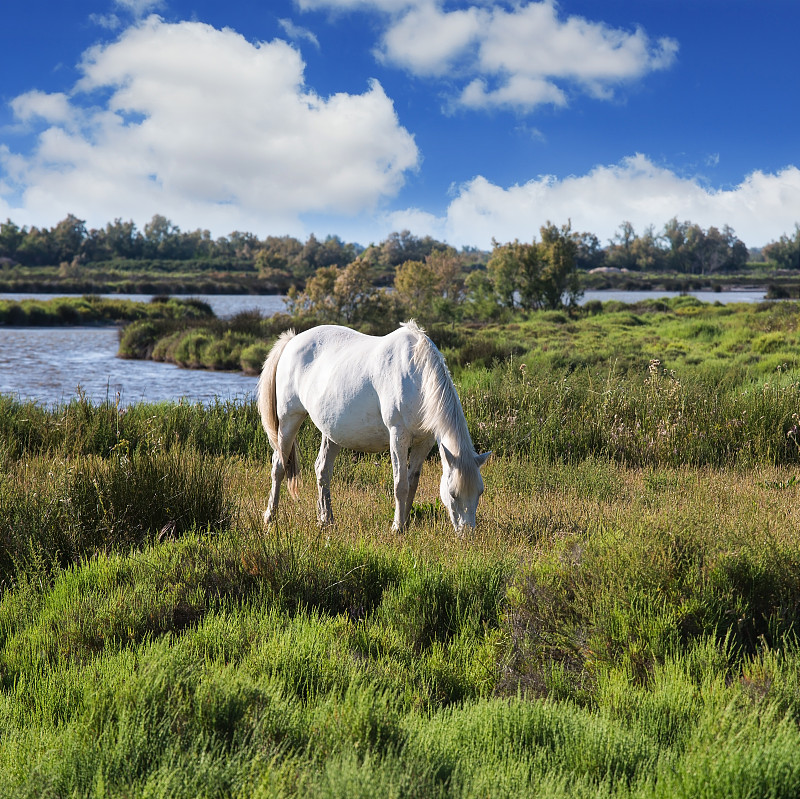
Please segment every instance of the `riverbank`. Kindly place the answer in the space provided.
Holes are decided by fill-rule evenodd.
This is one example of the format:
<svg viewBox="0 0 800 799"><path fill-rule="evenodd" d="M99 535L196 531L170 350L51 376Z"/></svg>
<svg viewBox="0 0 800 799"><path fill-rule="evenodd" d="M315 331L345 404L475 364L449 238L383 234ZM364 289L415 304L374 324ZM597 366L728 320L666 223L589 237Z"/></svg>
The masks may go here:
<svg viewBox="0 0 800 799"><path fill-rule="evenodd" d="M283 295L294 285L301 290L305 287L305 281L295 276L273 274L269 277L262 277L251 267L249 271L213 270L188 270L183 262L168 262L153 264L148 270L132 262L126 270L112 270L88 266L66 274L58 267L17 267L0 270L0 293L193 295L218 294ZM770 299L800 298L800 278L797 272L752 264L748 270L740 274L693 275L682 273L645 273L612 269L592 272L580 271L579 278L581 290L660 291L687 293L699 291L723 292L741 290L763 290Z"/></svg>
<svg viewBox="0 0 800 799"><path fill-rule="evenodd" d="M152 301L145 303L122 299L103 298L96 295L85 295L77 297L60 297L52 299L40 299L0 300L0 325L17 326L48 327L66 325L83 325L116 324L147 319L163 319L191 321L210 318L214 315L208 304L194 298L182 299L171 297L154 297Z"/></svg>
<svg viewBox="0 0 800 799"><path fill-rule="evenodd" d="M719 293L744 290L764 290L767 299L800 299L800 278L796 271L754 268L746 273L734 275L692 275L676 273L652 274L615 270L604 270L581 273L581 287L584 291L605 290L646 291L662 291L683 293L708 292Z"/></svg>
<svg viewBox="0 0 800 799"><path fill-rule="evenodd" d="M250 262L248 269L199 268L196 264L179 261L157 261L149 262L131 261L125 262L125 268L114 269L101 264L62 268L57 266L24 267L17 265L0 268L0 293L15 293L19 292L61 294L145 294L162 295L227 294L286 294L292 282L288 276L261 277Z"/></svg>
<svg viewBox="0 0 800 799"><path fill-rule="evenodd" d="M622 372L645 368L650 360L658 360L663 367L684 374L696 372L699 364L722 375L748 372L765 376L780 368L794 368L798 363L797 303L704 303L694 298L677 296L630 303L592 301L570 311L519 312L504 323L472 322L429 325L429 333L445 355L451 368L457 372L469 366L489 369L512 358L534 369L544 368L551 374L586 370ZM128 325L121 337L119 354L126 358L150 358L189 367L211 369L238 369L257 375L270 342L287 328L303 329L315 323L313 319L293 318L280 313L266 317L250 311L226 320L201 320L138 322ZM386 322L384 333L394 328L393 320Z"/></svg>

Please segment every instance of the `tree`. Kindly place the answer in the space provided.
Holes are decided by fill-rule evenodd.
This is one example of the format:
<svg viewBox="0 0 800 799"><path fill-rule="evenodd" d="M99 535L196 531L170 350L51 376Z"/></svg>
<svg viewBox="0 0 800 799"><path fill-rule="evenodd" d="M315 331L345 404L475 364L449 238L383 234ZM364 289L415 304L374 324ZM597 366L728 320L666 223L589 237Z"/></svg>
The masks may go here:
<svg viewBox="0 0 800 799"><path fill-rule="evenodd" d="M21 229L8 218L5 223L0 223L0 257L16 259L17 251L21 245L25 238L26 233L25 229Z"/></svg>
<svg viewBox="0 0 800 799"><path fill-rule="evenodd" d="M662 247L661 240L655 233L653 226L649 226L642 236L637 236L632 243L631 250L635 267L638 271L649 273L663 271L667 262L666 250Z"/></svg>
<svg viewBox="0 0 800 799"><path fill-rule="evenodd" d="M407 261L398 267L395 273L394 286L400 300L410 315L425 321L444 318L453 318L457 308L464 300L464 282L461 272L460 259L454 249L433 250L423 261Z"/></svg>
<svg viewBox="0 0 800 799"><path fill-rule="evenodd" d="M669 249L667 255L667 267L673 271L680 272L685 272L689 271L688 260L688 254L685 247L687 238L687 233L690 226L690 222L678 222L676 216L666 224L663 235L669 243Z"/></svg>
<svg viewBox="0 0 800 799"><path fill-rule="evenodd" d="M316 322L335 323L344 323L372 330L385 332L395 326L398 320L398 305L394 296L384 289L380 289L372 283L369 264L357 259L343 269L332 267L320 267L307 283L305 292L298 292L293 286L289 291L287 304L290 315L305 316Z"/></svg>
<svg viewBox="0 0 800 799"><path fill-rule="evenodd" d="M540 267L538 253L535 243L531 244L520 243L518 240L502 245L493 239L493 251L487 266L487 270L501 305L513 310L518 305L524 308L536 308L537 283Z"/></svg>
<svg viewBox="0 0 800 799"><path fill-rule="evenodd" d="M100 246L104 247L111 257L133 259L142 257L144 246L144 238L138 231L135 224L132 220L123 222L121 218L116 218L113 223L107 223L105 229L96 237Z"/></svg>
<svg viewBox="0 0 800 799"><path fill-rule="evenodd" d="M326 267L338 272L333 287L333 295L335 307L339 318L349 324L357 324L370 320L368 311L373 295L378 291L371 281L369 267L363 262L355 261L342 270L338 270L334 267Z"/></svg>
<svg viewBox="0 0 800 799"><path fill-rule="evenodd" d="M70 213L66 218L57 224L50 233L53 255L58 263L70 262L78 256L82 248L83 243L87 235L85 221L78 219Z"/></svg>
<svg viewBox="0 0 800 799"><path fill-rule="evenodd" d="M151 258L157 258L170 259L178 256L180 229L164 216L157 214L144 226L144 256Z"/></svg>
<svg viewBox="0 0 800 799"><path fill-rule="evenodd" d="M16 259L23 265L54 265L58 262L50 231L46 229L41 229L33 227L26 232L24 238L17 249Z"/></svg>
<svg viewBox="0 0 800 799"><path fill-rule="evenodd" d="M400 300L408 310L410 316L426 321L431 316L434 299L439 295L439 282L437 276L431 266L421 261L414 261L408 260L398 267L395 273L394 286Z"/></svg>
<svg viewBox="0 0 800 799"><path fill-rule="evenodd" d="M636 255L634 247L637 237L633 225L629 222L625 221L620 226L617 232L611 241L606 253L606 260L608 265L620 269L635 270L637 267Z"/></svg>
<svg viewBox="0 0 800 799"><path fill-rule="evenodd" d="M588 271L595 268L602 267L605 263L605 253L602 247L599 239L595 234L587 232L579 233L573 232L572 237L576 244L575 262L578 269Z"/></svg>
<svg viewBox="0 0 800 799"><path fill-rule="evenodd" d="M540 228L541 241L525 245L517 240L501 246L495 241L492 255L487 266L487 270L501 304L513 309L517 304L524 309L559 308L563 306L565 294L569 305L575 304L580 294L579 282L575 259L577 246L569 224L558 227L549 222Z"/></svg>
<svg viewBox="0 0 800 799"><path fill-rule="evenodd" d="M763 254L767 259L776 263L780 268L800 270L800 224L796 224L793 237L782 235L779 241L767 244L763 249Z"/></svg>
<svg viewBox="0 0 800 799"><path fill-rule="evenodd" d="M582 292L576 267L577 244L572 236L569 224L558 227L549 222L540 229L542 240L539 246L541 261L543 265L540 278L540 300L546 308L554 309L563 306L565 294L569 306L576 306Z"/></svg>
<svg viewBox="0 0 800 799"><path fill-rule="evenodd" d="M465 303L466 315L471 318L486 319L496 318L502 311L492 280L486 270L477 270L470 273L465 280Z"/></svg>
<svg viewBox="0 0 800 799"><path fill-rule="evenodd" d="M334 289L339 272L336 267L321 267L316 272L306 283L305 291L295 296L290 295L289 311L293 315L299 312L313 315L317 319L322 322L334 323L339 321L334 294Z"/></svg>

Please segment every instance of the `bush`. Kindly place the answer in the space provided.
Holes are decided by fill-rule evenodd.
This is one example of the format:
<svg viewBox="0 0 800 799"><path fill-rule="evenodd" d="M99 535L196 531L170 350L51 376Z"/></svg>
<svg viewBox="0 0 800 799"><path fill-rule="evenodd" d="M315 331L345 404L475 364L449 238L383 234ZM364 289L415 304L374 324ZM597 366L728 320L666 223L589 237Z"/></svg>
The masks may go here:
<svg viewBox="0 0 800 799"><path fill-rule="evenodd" d="M260 374L269 351L269 347L265 343L259 342L255 342L243 348L240 357L240 366L243 372L250 374Z"/></svg>

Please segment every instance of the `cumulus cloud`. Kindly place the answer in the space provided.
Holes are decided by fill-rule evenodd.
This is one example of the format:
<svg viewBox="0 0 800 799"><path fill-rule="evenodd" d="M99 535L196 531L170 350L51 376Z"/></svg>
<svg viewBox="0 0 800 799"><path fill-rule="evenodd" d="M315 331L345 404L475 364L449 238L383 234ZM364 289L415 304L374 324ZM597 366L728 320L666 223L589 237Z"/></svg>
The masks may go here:
<svg viewBox="0 0 800 799"><path fill-rule="evenodd" d="M67 95L63 93L48 93L34 90L14 98L11 102L11 107L15 118L19 123L28 124L38 119L51 123L67 123L75 119L76 114Z"/></svg>
<svg viewBox="0 0 800 799"><path fill-rule="evenodd" d="M498 4L480 3L449 11L442 0L299 0L300 8L370 9L384 14L385 25L377 51L383 61L422 76L447 76L463 83L453 102L471 108L509 107L527 112L543 104L562 106L568 103L569 92L578 91L600 99L612 98L620 84L641 79L647 74L673 65L679 45L669 37L653 41L643 29L623 30L574 15L563 17L555 0L539 0L508 7Z"/></svg>
<svg viewBox="0 0 800 799"><path fill-rule="evenodd" d="M625 31L575 16L562 19L554 2L533 2L507 11L501 8L494 8L489 24L482 30L478 51L478 69L498 82L498 88L483 95L485 105L511 105L525 108L549 101L549 96L564 97L558 88L560 83L569 82L580 86L591 95L599 98L612 97L614 87L622 82L635 80L654 70L665 69L673 63L677 50L677 42L665 38L654 43L641 28ZM552 95L542 91L541 84L548 84ZM516 90L508 91L514 83Z"/></svg>
<svg viewBox="0 0 800 799"><path fill-rule="evenodd" d="M116 42L89 49L80 64L81 77L69 95L32 92L14 99L12 106L19 122L37 126L37 144L31 153L0 152L0 174L5 173L3 187L8 211L12 190L18 200L12 218L29 217L36 224L57 221L70 211L96 225L118 216L148 219L157 211L183 226L219 228L226 223L255 232L266 229L299 230L299 217L306 212L358 213L397 193L408 170L418 167L418 151L412 136L399 123L391 100L374 80L363 94L320 97L304 85L302 59L296 50L281 40L254 45L233 31L194 22L169 24L154 16L124 32Z"/></svg>
<svg viewBox="0 0 800 799"><path fill-rule="evenodd" d="M379 55L386 61L404 67L417 74L438 75L448 72L454 60L463 57L466 51L478 38L482 28L491 18L485 10L474 7L445 13L433 3L423 3L408 10L391 24L384 34Z"/></svg>
<svg viewBox="0 0 800 799"><path fill-rule="evenodd" d="M704 227L730 225L749 246L760 246L793 229L796 222L796 210L800 205L800 169L791 166L773 174L755 171L736 186L721 190L708 189L699 178L685 178L655 164L644 155L638 154L612 166L598 166L587 174L560 179L545 175L520 185L501 187L479 175L461 187L442 217L413 208L388 216L387 227L394 229L410 228L420 235L429 234L457 245L490 246L492 238L502 241L531 240L548 220L558 224L571 220L573 229L595 233L603 241L610 239L623 221L630 221L639 233L652 224L658 230L673 217L697 223Z"/></svg>

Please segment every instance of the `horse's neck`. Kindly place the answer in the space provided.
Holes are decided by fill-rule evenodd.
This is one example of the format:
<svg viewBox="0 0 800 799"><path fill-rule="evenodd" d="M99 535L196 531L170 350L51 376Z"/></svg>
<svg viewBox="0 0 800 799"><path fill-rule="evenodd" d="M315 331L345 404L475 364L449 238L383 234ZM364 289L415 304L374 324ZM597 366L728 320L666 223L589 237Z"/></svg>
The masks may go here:
<svg viewBox="0 0 800 799"><path fill-rule="evenodd" d="M439 446L444 445L457 459L472 453L474 449L460 403L458 403L450 417L444 419L436 432L436 439Z"/></svg>
<svg viewBox="0 0 800 799"><path fill-rule="evenodd" d="M460 401L451 377L441 354L432 342L414 326L418 334L413 357L422 367L422 384L420 388L423 397L422 406L422 424L433 432L439 445L444 444L450 452L457 456L473 451L471 439Z"/></svg>

